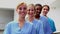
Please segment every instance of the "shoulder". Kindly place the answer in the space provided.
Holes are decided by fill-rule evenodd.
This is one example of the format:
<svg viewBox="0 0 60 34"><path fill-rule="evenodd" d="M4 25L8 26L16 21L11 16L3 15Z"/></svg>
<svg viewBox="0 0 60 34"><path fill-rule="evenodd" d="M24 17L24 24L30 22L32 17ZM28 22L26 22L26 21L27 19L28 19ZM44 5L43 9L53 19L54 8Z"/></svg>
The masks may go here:
<svg viewBox="0 0 60 34"><path fill-rule="evenodd" d="M25 21L25 24L28 26L32 26L34 24L27 21Z"/></svg>
<svg viewBox="0 0 60 34"><path fill-rule="evenodd" d="M52 21L53 21L53 19L49 17L47 18Z"/></svg>
<svg viewBox="0 0 60 34"><path fill-rule="evenodd" d="M54 23L54 20L48 17L48 19L49 21Z"/></svg>
<svg viewBox="0 0 60 34"><path fill-rule="evenodd" d="M44 16L40 16L40 19L38 19L44 22L48 22L48 19Z"/></svg>
<svg viewBox="0 0 60 34"><path fill-rule="evenodd" d="M43 21L35 19L37 25L42 25L43 23Z"/></svg>
<svg viewBox="0 0 60 34"><path fill-rule="evenodd" d="M28 15L26 15L25 20L28 20Z"/></svg>
<svg viewBox="0 0 60 34"><path fill-rule="evenodd" d="M46 17L41 15L40 18L46 20L48 19Z"/></svg>
<svg viewBox="0 0 60 34"><path fill-rule="evenodd" d="M12 21L10 22L5 26L7 27L11 27L11 25L18 23L16 21Z"/></svg>
<svg viewBox="0 0 60 34"><path fill-rule="evenodd" d="M39 20L38 19L38 23L39 25L43 25L43 21Z"/></svg>
<svg viewBox="0 0 60 34"><path fill-rule="evenodd" d="M38 22L42 23L44 21L38 20Z"/></svg>

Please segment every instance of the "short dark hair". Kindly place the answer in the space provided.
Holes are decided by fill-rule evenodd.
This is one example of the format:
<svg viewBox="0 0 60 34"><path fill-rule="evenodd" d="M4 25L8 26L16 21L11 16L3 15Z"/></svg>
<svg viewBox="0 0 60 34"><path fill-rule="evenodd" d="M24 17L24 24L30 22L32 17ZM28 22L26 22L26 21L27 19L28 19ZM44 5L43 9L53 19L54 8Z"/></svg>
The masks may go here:
<svg viewBox="0 0 60 34"><path fill-rule="evenodd" d="M36 6L40 6L42 11L42 6L41 4L35 4L35 8Z"/></svg>
<svg viewBox="0 0 60 34"><path fill-rule="evenodd" d="M43 7L42 8L46 6L48 8L48 12L50 9L49 5L43 5Z"/></svg>
<svg viewBox="0 0 60 34"><path fill-rule="evenodd" d="M40 4L35 4L35 6L43 6Z"/></svg>

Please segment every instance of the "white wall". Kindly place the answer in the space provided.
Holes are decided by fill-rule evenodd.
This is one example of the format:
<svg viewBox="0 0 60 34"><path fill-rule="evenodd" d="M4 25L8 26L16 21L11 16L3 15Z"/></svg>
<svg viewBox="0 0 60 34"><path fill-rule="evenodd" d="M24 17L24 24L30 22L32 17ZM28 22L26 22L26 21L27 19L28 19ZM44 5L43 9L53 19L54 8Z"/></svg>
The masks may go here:
<svg viewBox="0 0 60 34"><path fill-rule="evenodd" d="M48 16L52 18L54 20L57 31L55 32L60 32L60 8L55 8L57 9L51 9L48 14Z"/></svg>
<svg viewBox="0 0 60 34"><path fill-rule="evenodd" d="M6 24L11 21L13 20L14 16L14 10L12 9L0 8L0 30L3 30L4 29Z"/></svg>
<svg viewBox="0 0 60 34"><path fill-rule="evenodd" d="M32 3L36 4L35 3L47 4L50 4L56 0L0 0L0 8L15 8L18 3L23 2L29 3L28 4Z"/></svg>

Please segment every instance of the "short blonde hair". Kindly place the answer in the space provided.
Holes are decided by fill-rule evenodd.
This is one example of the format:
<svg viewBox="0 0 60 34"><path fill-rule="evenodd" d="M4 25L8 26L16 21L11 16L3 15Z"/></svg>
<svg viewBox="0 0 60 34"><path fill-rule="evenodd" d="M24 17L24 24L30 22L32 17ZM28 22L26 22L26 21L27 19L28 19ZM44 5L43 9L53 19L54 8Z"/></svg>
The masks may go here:
<svg viewBox="0 0 60 34"><path fill-rule="evenodd" d="M27 6L33 6L35 8L34 4L30 4Z"/></svg>
<svg viewBox="0 0 60 34"><path fill-rule="evenodd" d="M35 5L33 4L29 4L28 7L31 6L34 8L34 14L35 12Z"/></svg>
<svg viewBox="0 0 60 34"><path fill-rule="evenodd" d="M20 7L18 6L25 5L27 6L27 4L23 2L19 4L18 4L16 8L17 9Z"/></svg>

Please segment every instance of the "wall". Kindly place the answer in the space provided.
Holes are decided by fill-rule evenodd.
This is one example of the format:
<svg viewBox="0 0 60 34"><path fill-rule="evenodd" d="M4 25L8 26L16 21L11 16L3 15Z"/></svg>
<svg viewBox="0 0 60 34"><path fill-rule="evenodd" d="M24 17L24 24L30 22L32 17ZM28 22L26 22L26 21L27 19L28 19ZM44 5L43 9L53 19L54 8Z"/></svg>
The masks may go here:
<svg viewBox="0 0 60 34"><path fill-rule="evenodd" d="M14 16L14 10L12 9L4 8L0 8L0 34L2 34L4 29L5 29L6 24L13 20Z"/></svg>
<svg viewBox="0 0 60 34"><path fill-rule="evenodd" d="M57 31L55 32L60 32L60 8L55 8L57 9L51 9L48 14L48 16L54 20L56 28Z"/></svg>

